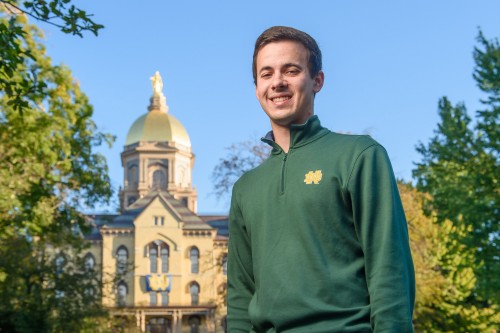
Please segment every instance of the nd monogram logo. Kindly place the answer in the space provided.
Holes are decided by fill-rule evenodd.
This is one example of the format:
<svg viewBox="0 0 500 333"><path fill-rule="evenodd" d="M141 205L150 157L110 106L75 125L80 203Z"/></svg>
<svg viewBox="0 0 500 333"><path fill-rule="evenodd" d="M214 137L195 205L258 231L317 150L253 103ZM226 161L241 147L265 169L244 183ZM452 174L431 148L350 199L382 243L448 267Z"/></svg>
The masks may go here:
<svg viewBox="0 0 500 333"><path fill-rule="evenodd" d="M163 274L154 274L156 275L147 276L147 277L149 284L149 289L153 291L162 291L169 290L170 288L170 280L168 276Z"/></svg>
<svg viewBox="0 0 500 333"><path fill-rule="evenodd" d="M305 176L304 182L308 185L313 184L318 185L322 178L322 172L321 170L317 170L315 171L309 171Z"/></svg>

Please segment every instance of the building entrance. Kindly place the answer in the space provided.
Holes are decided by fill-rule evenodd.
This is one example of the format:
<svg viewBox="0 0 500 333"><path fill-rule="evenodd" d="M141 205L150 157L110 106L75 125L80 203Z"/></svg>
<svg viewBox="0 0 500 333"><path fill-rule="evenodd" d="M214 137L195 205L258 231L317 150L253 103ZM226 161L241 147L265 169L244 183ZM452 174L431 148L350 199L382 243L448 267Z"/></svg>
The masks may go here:
<svg viewBox="0 0 500 333"><path fill-rule="evenodd" d="M171 320L166 318L150 318L147 320L146 327L146 333L172 333L172 329Z"/></svg>

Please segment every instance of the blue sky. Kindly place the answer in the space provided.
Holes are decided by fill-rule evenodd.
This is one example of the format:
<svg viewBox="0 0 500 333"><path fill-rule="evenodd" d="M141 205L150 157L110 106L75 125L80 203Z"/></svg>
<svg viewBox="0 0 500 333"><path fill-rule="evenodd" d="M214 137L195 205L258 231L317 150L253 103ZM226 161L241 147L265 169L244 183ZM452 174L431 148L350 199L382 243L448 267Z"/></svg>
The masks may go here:
<svg viewBox="0 0 500 333"><path fill-rule="evenodd" d="M123 179L120 156L128 131L134 120L146 112L152 90L149 78L158 70L162 75L169 112L182 122L189 133L196 158L193 183L198 190L198 213L227 213L228 200L217 202L212 193L211 173L218 160L226 154L225 148L236 142L258 138L268 131L270 126L255 97L251 73L251 59L255 40L262 31L273 25L287 25L306 31L317 40L322 50L326 85L317 96L315 110L324 125L334 131L370 134L388 149L397 178L410 180L414 162L420 159L414 148L420 142L427 142L437 125L437 102L443 96L448 96L453 103L464 102L472 115L480 106L478 101L482 96L472 79L473 63L472 53L479 26L487 38L500 37L500 2L492 0L404 1L336 1L332 0L300 1L152 1L76 1L84 9L94 14L94 20L105 25L98 38L88 35L82 38L65 35L46 25L41 25L45 31L47 51L55 64L63 63L69 66L94 107L94 118L100 129L118 137L113 147L99 149L107 157L113 187L117 190Z"/></svg>

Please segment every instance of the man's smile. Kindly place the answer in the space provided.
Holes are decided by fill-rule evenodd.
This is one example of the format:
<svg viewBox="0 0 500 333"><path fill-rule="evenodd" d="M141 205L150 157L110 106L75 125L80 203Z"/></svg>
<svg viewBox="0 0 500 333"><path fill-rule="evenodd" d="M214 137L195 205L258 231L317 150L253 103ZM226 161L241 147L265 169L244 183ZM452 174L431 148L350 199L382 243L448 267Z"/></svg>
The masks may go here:
<svg viewBox="0 0 500 333"><path fill-rule="evenodd" d="M271 101L276 104L282 104L286 102L291 99L291 96L278 96L280 97L276 97L270 98Z"/></svg>

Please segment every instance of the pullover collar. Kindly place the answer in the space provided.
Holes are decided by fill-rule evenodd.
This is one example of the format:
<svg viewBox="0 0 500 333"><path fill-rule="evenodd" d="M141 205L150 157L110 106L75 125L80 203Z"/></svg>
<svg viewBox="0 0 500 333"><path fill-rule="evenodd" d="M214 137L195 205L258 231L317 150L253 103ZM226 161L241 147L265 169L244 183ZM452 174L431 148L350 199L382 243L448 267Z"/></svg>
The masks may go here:
<svg viewBox="0 0 500 333"><path fill-rule="evenodd" d="M317 115L313 115L303 124L292 124L290 127L290 150L295 149L308 144L329 133L330 132L327 128L322 127L319 119ZM272 131L269 131L261 140L269 145L273 148L271 154L279 154L283 151L281 147L275 142L274 136Z"/></svg>

